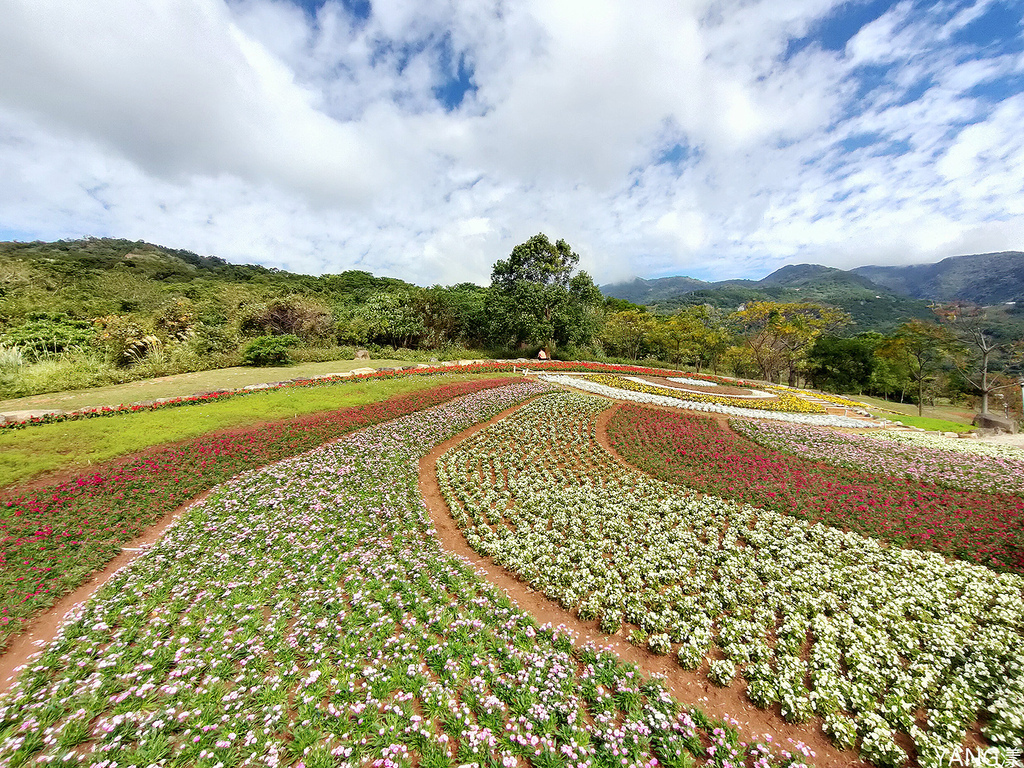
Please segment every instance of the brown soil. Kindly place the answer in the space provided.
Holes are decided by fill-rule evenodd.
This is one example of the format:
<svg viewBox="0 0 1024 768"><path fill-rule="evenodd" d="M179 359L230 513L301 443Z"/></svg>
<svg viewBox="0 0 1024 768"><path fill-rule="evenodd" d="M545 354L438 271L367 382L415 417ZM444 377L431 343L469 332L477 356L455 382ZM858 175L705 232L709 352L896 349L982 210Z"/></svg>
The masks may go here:
<svg viewBox="0 0 1024 768"><path fill-rule="evenodd" d="M21 667L26 664L56 637L57 631L68 613L87 600L108 581L119 570L128 565L143 554L191 506L204 500L211 491L207 491L199 496L165 515L136 538L125 544L121 552L75 590L62 598L46 611L33 618L22 632L11 639L6 649L0 657L0 694L6 692L13 684Z"/></svg>
<svg viewBox="0 0 1024 768"><path fill-rule="evenodd" d="M786 723L777 712L758 709L747 700L742 690L742 681L727 688L718 688L700 674L682 669L672 656L659 656L630 644L621 632L611 637L601 632L596 620L584 621L519 580L517 576L487 557L482 557L469 546L452 517L438 485L435 469L438 458L452 447L489 425L518 410L521 405L502 412L486 423L478 425L437 446L421 460L419 486L443 548L467 560L493 584L504 590L519 609L529 613L539 622L564 625L576 633L574 641L578 647L590 642L611 648L624 662L635 664L643 673L664 675L667 687L678 701L699 708L714 718L734 718L745 741L762 740L767 733L780 748L790 748L789 741L805 743L815 754L811 764L825 768L845 766L866 766L853 752L837 750L821 732L820 719L796 726ZM598 442L608 450L608 442L604 427L617 405L600 414L598 422Z"/></svg>

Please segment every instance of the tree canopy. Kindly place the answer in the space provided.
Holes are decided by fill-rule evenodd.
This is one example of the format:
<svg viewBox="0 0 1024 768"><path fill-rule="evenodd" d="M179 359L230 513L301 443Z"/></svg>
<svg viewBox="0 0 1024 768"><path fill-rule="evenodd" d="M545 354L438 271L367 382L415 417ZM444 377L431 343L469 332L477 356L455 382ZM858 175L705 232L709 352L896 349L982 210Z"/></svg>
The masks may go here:
<svg viewBox="0 0 1024 768"><path fill-rule="evenodd" d="M602 297L591 277L585 272L573 273L580 258L563 239L552 243L542 232L514 248L508 259L498 261L494 264L486 307L490 322L490 341L497 346L520 350L532 347L544 348L552 355L558 346L589 344L598 328Z"/></svg>

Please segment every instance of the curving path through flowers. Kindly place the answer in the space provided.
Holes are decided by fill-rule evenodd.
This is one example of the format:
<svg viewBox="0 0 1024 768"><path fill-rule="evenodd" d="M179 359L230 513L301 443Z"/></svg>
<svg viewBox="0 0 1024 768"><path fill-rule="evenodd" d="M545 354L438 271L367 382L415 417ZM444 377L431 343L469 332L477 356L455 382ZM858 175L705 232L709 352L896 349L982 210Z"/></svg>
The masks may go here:
<svg viewBox="0 0 1024 768"><path fill-rule="evenodd" d="M0 701L0 766L33 763L176 766L291 765L309 768L366 765L401 768L475 763L504 768L531 765L647 767L692 765L688 753L707 765L794 766L803 763L796 755L773 759L764 745L741 743L732 729L678 706L657 680L647 680L612 654L592 645L574 648L569 631L537 623L440 546L418 490L419 459L431 446L537 392L533 384L512 384L374 426L304 454L233 478L192 509L157 543L77 610Z"/></svg>
<svg viewBox="0 0 1024 768"><path fill-rule="evenodd" d="M630 638L656 652L677 654L680 666L702 669L726 688L733 675L743 674L750 699L770 709L781 702L783 715L794 722L823 718L824 731L885 765L917 756L931 765L966 736L976 738L979 710L988 715L980 726L987 737L1008 748L1019 740L1024 688L1020 603L1024 590L1022 579L929 554L883 547L876 540L691 492L649 478L614 461L595 444L596 420L608 403L577 395L557 394L542 399L455 447L438 464L438 483L469 543L570 609L616 634L625 620L635 626Z"/></svg>
<svg viewBox="0 0 1024 768"><path fill-rule="evenodd" d="M801 743L814 752L813 765L831 768L865 766L853 751L837 749L814 724L789 724L781 718L776 708L767 710L757 708L734 689L718 687L710 684L705 676L682 668L673 658L655 654L630 643L622 632L611 635L602 632L597 620L583 621L577 615L528 585L515 573L495 562L493 558L479 554L469 544L453 517L438 482L436 460L481 431L513 415L528 405L532 400L517 405L437 445L420 460L419 486L441 545L447 551L468 561L480 576L505 592L517 607L541 622L564 626L573 631L576 646L594 643L610 648L621 660L635 665L646 674L663 676L668 689L676 699L701 709L711 716L731 721L747 739L762 738L764 734L770 735L774 743L792 748ZM610 401L609 406L599 417L598 439L603 447L613 452L602 427L618 405Z"/></svg>

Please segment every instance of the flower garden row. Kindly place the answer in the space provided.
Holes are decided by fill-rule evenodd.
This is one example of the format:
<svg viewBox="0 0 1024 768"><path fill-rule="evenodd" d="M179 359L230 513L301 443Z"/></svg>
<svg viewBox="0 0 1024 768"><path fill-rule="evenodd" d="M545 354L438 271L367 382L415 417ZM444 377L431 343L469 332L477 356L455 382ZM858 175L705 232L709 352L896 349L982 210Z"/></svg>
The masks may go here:
<svg viewBox="0 0 1024 768"><path fill-rule="evenodd" d="M387 379L415 375L439 375L455 373L476 374L507 373L523 366L519 363L508 361L476 362L465 365L443 365L421 368L383 369L371 373L330 375L307 379L299 379L268 384L252 389L240 388L165 399L148 403L120 404L31 417L25 420L0 422L0 429L18 429L30 426L166 409L194 405L253 395L279 389L303 388L340 385L348 383ZM566 363L551 361L544 363L531 363L531 367L560 371L567 370L618 369L618 367L583 363ZM649 369L631 368L622 370L645 371Z"/></svg>
<svg viewBox="0 0 1024 768"><path fill-rule="evenodd" d="M879 543L876 539L710 496L695 494L622 465L601 448L596 441L596 416L607 404L577 394L544 396L456 446L437 462L438 479L451 509L471 545L586 620L598 619L602 631L614 633L631 623L631 639L657 653L674 653L684 668L700 670L718 685L741 685L750 701L762 707L778 706L790 722L820 717L824 731L841 747L857 747L862 757L880 765L903 765L909 758L900 741L910 739L919 766L944 766L980 717L983 732L1009 765L1024 735L1024 580L1019 576ZM704 469L704 476L734 475L740 464ZM623 413L622 423L643 418L642 408Z"/></svg>
<svg viewBox="0 0 1024 768"><path fill-rule="evenodd" d="M716 405L737 406L762 411L775 411L789 413L826 413L825 408L795 395L789 391L780 389L771 391L772 397L744 398L688 391L666 386L660 386L630 377L606 375L589 376L587 380L616 389L637 393L658 395L684 401Z"/></svg>
<svg viewBox="0 0 1024 768"><path fill-rule="evenodd" d="M948 437L929 432L885 431L877 434L878 438L928 449L936 449L974 455L981 455L1013 460L1019 460L1024 449L1005 444L985 442L973 439L961 439Z"/></svg>
<svg viewBox="0 0 1024 768"><path fill-rule="evenodd" d="M146 452L134 459L116 461L104 468L58 485L17 495L9 492L0 506L0 650L28 619L74 589L118 553L124 544L165 514L236 474L301 453L359 428L430 407L462 395L507 384L509 379L491 379L473 382L444 385L378 403L202 436L186 443Z"/></svg>
<svg viewBox="0 0 1024 768"><path fill-rule="evenodd" d="M620 407L607 425L610 443L625 460L656 477L701 492L843 528L918 549L934 551L989 566L1024 573L1024 497L992 491L992 482L982 485L983 490L955 490L916 480L823 463L764 447L731 433L707 417L657 411L630 404ZM743 432L772 434L773 426L736 424Z"/></svg>
<svg viewBox="0 0 1024 768"><path fill-rule="evenodd" d="M252 388L229 389L173 398L166 398L151 402L124 404L87 408L62 413L50 413L21 420L0 422L0 429L19 429L32 426L151 411L195 405L200 405L282 389L305 388L337 385L358 381L390 379L402 376L451 374L456 371L463 373L494 373L512 369L509 365L503 367L482 365L454 366L450 365L441 367L378 370L371 373L330 375L271 383Z"/></svg>
<svg viewBox="0 0 1024 768"><path fill-rule="evenodd" d="M471 764L483 767L626 768L705 765L762 768L802 765L803 755L772 755L763 744L744 745L732 728L680 707L657 680L647 681L608 652L591 646L576 650L566 629L539 627L459 560L441 551L417 487L419 457L439 442L538 390L523 383L481 393L362 431L349 438L230 481L176 524L163 539L85 604L0 702L0 766L51 762L94 766L264 766L426 768Z"/></svg>
<svg viewBox="0 0 1024 768"><path fill-rule="evenodd" d="M0 429L18 429L30 426L196 405L280 389L331 386L359 381L388 379L413 375L439 375L455 373L472 374L506 373L524 369L524 364L519 361L481 361L467 364L448 364L421 368L385 369L363 374L328 375L309 379L300 379L263 385L255 389L234 389L166 399L149 403L121 404L31 417L25 420L0 422ZM533 371L566 372L608 372L643 375L661 375L677 373L679 371L583 362L561 361L531 361L526 365ZM686 374L695 381L707 384L727 383L739 386L747 386L747 382L737 382L703 374Z"/></svg>
<svg viewBox="0 0 1024 768"><path fill-rule="evenodd" d="M607 397L641 403L730 415L817 425L857 428L880 426L875 422L868 422L843 415L828 415L823 407L795 396L780 387L778 397L760 401L686 392L666 387L658 387L619 376L599 375L577 377L554 374L541 376L544 380ZM761 406L750 405L761 401Z"/></svg>
<svg viewBox="0 0 1024 768"><path fill-rule="evenodd" d="M886 432L869 435L842 433L828 429L790 424L734 420L729 423L735 431L764 447L833 465L910 478L954 488L1024 495L1024 451L1011 447L980 444L973 441L938 438L927 442L887 439ZM1003 448L999 451L956 450L960 444Z"/></svg>

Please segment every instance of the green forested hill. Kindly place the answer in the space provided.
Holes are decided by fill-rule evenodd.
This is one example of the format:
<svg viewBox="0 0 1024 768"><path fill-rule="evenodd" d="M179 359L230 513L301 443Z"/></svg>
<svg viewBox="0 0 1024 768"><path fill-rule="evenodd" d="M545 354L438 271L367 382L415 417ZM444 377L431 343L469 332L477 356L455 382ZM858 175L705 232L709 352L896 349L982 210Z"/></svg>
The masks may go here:
<svg viewBox="0 0 1024 768"><path fill-rule="evenodd" d="M847 331L853 333L871 330L887 332L908 319L931 319L933 315L927 302L900 295L873 283L865 277L842 270L818 265L787 265L759 281L739 280L704 283L686 278L664 278L642 282L646 299L644 303L659 313L673 313L684 307L705 304L724 310L734 310L741 305L756 301L805 302L821 302L844 309L852 315L854 323ZM601 287L605 295L622 298L640 294L637 280L629 283Z"/></svg>
<svg viewBox="0 0 1024 768"><path fill-rule="evenodd" d="M712 287L712 283L684 276L651 279L637 278L630 281L601 287L602 292L607 296L628 301L638 305L652 305L681 294Z"/></svg>
<svg viewBox="0 0 1024 768"><path fill-rule="evenodd" d="M0 394L8 396L76 388L247 363L270 364L291 359L310 362L352 357L354 347L365 346L383 353L398 347L449 348L463 358L466 347L482 347L487 328L484 309L486 289L473 285L421 288L400 280L356 270L316 277L252 265L237 265L212 257L130 240L92 238L52 243L0 243Z"/></svg>
<svg viewBox="0 0 1024 768"><path fill-rule="evenodd" d="M960 300L982 305L992 305L1007 302L1024 302L1024 252L1013 251L952 257L933 264L902 266L868 266L856 268L853 272L889 289L912 297L945 302Z"/></svg>
<svg viewBox="0 0 1024 768"><path fill-rule="evenodd" d="M361 301L375 291L409 289L414 286L397 279L375 277L368 272L356 271L316 277L257 266L231 264L222 259L136 241L102 238L56 242L0 243L0 328L38 311L63 312L82 320L116 313L154 311L172 297L179 296L202 303L209 310L214 305L228 305L288 294L317 296L332 302Z"/></svg>

